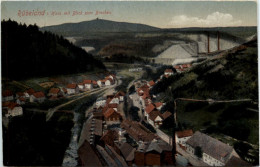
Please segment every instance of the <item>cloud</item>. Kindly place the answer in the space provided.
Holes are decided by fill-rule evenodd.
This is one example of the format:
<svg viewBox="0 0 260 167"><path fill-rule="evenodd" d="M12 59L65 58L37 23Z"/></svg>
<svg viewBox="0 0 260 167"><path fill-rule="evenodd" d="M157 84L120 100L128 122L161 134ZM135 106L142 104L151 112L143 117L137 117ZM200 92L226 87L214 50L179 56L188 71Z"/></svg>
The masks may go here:
<svg viewBox="0 0 260 167"><path fill-rule="evenodd" d="M216 27L235 26L239 26L243 23L242 22L241 20L235 20L231 14L225 13L215 12L213 13L208 15L205 19L196 17L189 17L185 15L182 15L174 16L170 22L169 26L180 27Z"/></svg>

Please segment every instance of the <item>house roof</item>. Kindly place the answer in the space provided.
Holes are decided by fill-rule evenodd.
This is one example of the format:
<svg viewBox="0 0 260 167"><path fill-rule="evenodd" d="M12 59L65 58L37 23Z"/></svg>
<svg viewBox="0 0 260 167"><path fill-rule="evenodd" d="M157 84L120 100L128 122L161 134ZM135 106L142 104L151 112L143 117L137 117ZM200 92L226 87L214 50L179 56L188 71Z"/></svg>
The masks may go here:
<svg viewBox="0 0 260 167"><path fill-rule="evenodd" d="M67 91L67 89L66 88L62 88L63 92L66 93Z"/></svg>
<svg viewBox="0 0 260 167"><path fill-rule="evenodd" d="M135 151L136 149L131 146L131 145L127 143L123 143L119 148L122 154L126 161L133 161L135 157Z"/></svg>
<svg viewBox="0 0 260 167"><path fill-rule="evenodd" d="M149 142L153 140L155 138L156 138L155 134L151 132L145 127L140 123L135 121L125 120L121 123L121 127L125 129L128 134L137 141L141 141L140 140Z"/></svg>
<svg viewBox="0 0 260 167"><path fill-rule="evenodd" d="M90 144L89 142L85 140L83 144L82 144L78 150L78 152L79 158L82 163L82 166L102 166L104 165L100 159L98 155L99 155L95 147L91 145ZM90 157L92 158L89 158Z"/></svg>
<svg viewBox="0 0 260 167"><path fill-rule="evenodd" d="M149 115L149 119L153 121L155 121L155 120L158 116L161 117L162 120L163 118L161 114L158 110L154 110L150 112Z"/></svg>
<svg viewBox="0 0 260 167"><path fill-rule="evenodd" d="M13 95L12 91L8 90L4 90L2 93L3 97L12 96Z"/></svg>
<svg viewBox="0 0 260 167"><path fill-rule="evenodd" d="M155 83L152 79L149 83L150 86L154 86L155 84Z"/></svg>
<svg viewBox="0 0 260 167"><path fill-rule="evenodd" d="M97 81L93 80L92 79L92 84L96 85L97 83Z"/></svg>
<svg viewBox="0 0 260 167"><path fill-rule="evenodd" d="M19 100L21 101L25 101L27 100L23 97L19 97Z"/></svg>
<svg viewBox="0 0 260 167"><path fill-rule="evenodd" d="M157 102L155 103L154 103L156 107L157 108L162 106L164 104L161 102Z"/></svg>
<svg viewBox="0 0 260 167"><path fill-rule="evenodd" d="M12 110L16 107L19 106L18 104L14 102L10 102L7 106L8 108Z"/></svg>
<svg viewBox="0 0 260 167"><path fill-rule="evenodd" d="M207 154L220 161L222 162L224 161L220 158L222 157L225 159L226 156L230 155L233 150L234 149L230 146L224 143L205 134L198 131L194 132L196 133L185 143L195 148L198 146L199 147L201 147L202 151Z"/></svg>
<svg viewBox="0 0 260 167"><path fill-rule="evenodd" d="M193 132L190 128L189 130L177 131L176 134L178 138L188 137L193 135Z"/></svg>
<svg viewBox="0 0 260 167"><path fill-rule="evenodd" d="M165 72L172 73L173 73L173 70L171 69L166 69Z"/></svg>
<svg viewBox="0 0 260 167"><path fill-rule="evenodd" d="M116 163L118 167L128 167L128 166L124 159L119 155L118 155L114 149L115 148L110 147L112 146L107 145L106 144L105 149L107 152L113 159Z"/></svg>
<svg viewBox="0 0 260 167"><path fill-rule="evenodd" d="M78 85L84 86L84 83L78 83Z"/></svg>
<svg viewBox="0 0 260 167"><path fill-rule="evenodd" d="M114 146L114 141L118 139L119 136L117 132L113 130L108 130L107 133L106 131L104 135L103 133L103 135L100 139L100 141L102 141L106 144L111 145L109 146Z"/></svg>
<svg viewBox="0 0 260 167"><path fill-rule="evenodd" d="M155 109L155 107L153 103L149 104L145 109L146 113L148 114Z"/></svg>
<svg viewBox="0 0 260 167"><path fill-rule="evenodd" d="M84 80L83 83L86 84L91 84L93 82L90 80Z"/></svg>
<svg viewBox="0 0 260 167"><path fill-rule="evenodd" d="M172 113L168 111L164 112L162 115L163 119L166 119L172 115Z"/></svg>
<svg viewBox="0 0 260 167"><path fill-rule="evenodd" d="M227 161L227 162L225 166L252 166L252 164L250 164L237 157L233 156Z"/></svg>
<svg viewBox="0 0 260 167"><path fill-rule="evenodd" d="M33 95L31 94L35 93L35 90L31 88L26 91L29 95Z"/></svg>
<svg viewBox="0 0 260 167"><path fill-rule="evenodd" d="M67 88L71 89L75 89L77 86L77 84L71 83L73 84L69 84L68 83Z"/></svg>
<svg viewBox="0 0 260 167"><path fill-rule="evenodd" d="M50 93L54 94L58 94L60 91L60 89L58 88L51 88L49 92Z"/></svg>
<svg viewBox="0 0 260 167"><path fill-rule="evenodd" d="M40 92L33 93L33 96L37 98L40 98L45 97L44 93L40 91Z"/></svg>
<svg viewBox="0 0 260 167"><path fill-rule="evenodd" d="M111 115L115 113L120 114L116 112L113 108L109 108L104 114L104 117L107 118L111 116Z"/></svg>
<svg viewBox="0 0 260 167"><path fill-rule="evenodd" d="M117 108L118 106L118 104L116 103L111 103L113 104L108 104L108 107L111 108Z"/></svg>

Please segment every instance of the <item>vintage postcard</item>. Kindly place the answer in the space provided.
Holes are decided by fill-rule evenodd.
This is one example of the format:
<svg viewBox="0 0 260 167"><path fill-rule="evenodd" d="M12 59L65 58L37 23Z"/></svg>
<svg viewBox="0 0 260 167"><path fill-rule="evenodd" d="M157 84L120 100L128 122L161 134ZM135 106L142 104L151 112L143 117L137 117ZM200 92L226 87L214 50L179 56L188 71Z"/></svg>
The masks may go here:
<svg viewBox="0 0 260 167"><path fill-rule="evenodd" d="M18 1L1 1L1 56L2 156L2 166L63 166L67 167L86 166L109 166L113 167L132 166L259 166L259 114L258 73L257 10L257 1Z"/></svg>

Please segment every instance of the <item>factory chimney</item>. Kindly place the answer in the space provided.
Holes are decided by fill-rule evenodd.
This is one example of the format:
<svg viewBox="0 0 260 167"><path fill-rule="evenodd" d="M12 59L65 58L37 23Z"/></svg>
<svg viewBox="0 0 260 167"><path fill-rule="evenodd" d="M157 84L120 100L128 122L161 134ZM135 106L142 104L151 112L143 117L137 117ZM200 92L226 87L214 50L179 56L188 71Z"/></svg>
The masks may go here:
<svg viewBox="0 0 260 167"><path fill-rule="evenodd" d="M208 39L208 53L210 53L210 35L208 31L207 41Z"/></svg>

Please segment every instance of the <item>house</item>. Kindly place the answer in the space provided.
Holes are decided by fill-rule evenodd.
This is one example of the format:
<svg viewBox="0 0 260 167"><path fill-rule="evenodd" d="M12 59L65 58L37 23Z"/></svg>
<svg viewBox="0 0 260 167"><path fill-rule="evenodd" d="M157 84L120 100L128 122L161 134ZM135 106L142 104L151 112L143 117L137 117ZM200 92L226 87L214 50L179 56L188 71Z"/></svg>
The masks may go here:
<svg viewBox="0 0 260 167"><path fill-rule="evenodd" d="M156 84L155 83L152 79L150 82L149 81L147 85L150 87L152 87Z"/></svg>
<svg viewBox="0 0 260 167"><path fill-rule="evenodd" d="M114 82L111 78L107 78L103 81L105 82L105 86L109 86L114 84Z"/></svg>
<svg viewBox="0 0 260 167"><path fill-rule="evenodd" d="M135 153L135 164L138 166L163 166L170 165L172 166L174 164L172 158L172 146L171 146L167 143L161 140L157 140L155 139L150 142L144 142L140 143L136 152Z"/></svg>
<svg viewBox="0 0 260 167"><path fill-rule="evenodd" d="M67 89L65 88L60 88L61 94L62 95L64 96L67 95Z"/></svg>
<svg viewBox="0 0 260 167"><path fill-rule="evenodd" d="M114 130L110 130L106 131L100 139L99 144L100 145L104 147L106 146L104 145L108 145L112 147L115 147L115 141L117 141L119 137L117 132Z"/></svg>
<svg viewBox="0 0 260 167"><path fill-rule="evenodd" d="M79 92L79 87L78 89L77 84L68 84L67 87L67 94L70 95L75 94Z"/></svg>
<svg viewBox="0 0 260 167"><path fill-rule="evenodd" d="M124 119L120 126L124 129L129 136L137 142L141 141L145 142L149 142L156 138L156 136L155 134L151 132L145 127L140 123L135 121L131 121L126 119L125 121Z"/></svg>
<svg viewBox="0 0 260 167"><path fill-rule="evenodd" d="M152 103L148 105L145 109L144 116L145 114L146 120L147 120L149 116L150 112L154 111L155 109L156 111L155 105Z"/></svg>
<svg viewBox="0 0 260 167"><path fill-rule="evenodd" d="M96 147L101 156L105 161L107 165L105 166L122 167L128 167L127 163L124 161L123 157L120 156L114 149L114 148L108 145L105 145L104 148L100 146L98 146Z"/></svg>
<svg viewBox="0 0 260 167"><path fill-rule="evenodd" d="M117 98L117 97L113 95L113 97L111 96L107 96L107 104L119 104L119 98Z"/></svg>
<svg viewBox="0 0 260 167"><path fill-rule="evenodd" d="M35 93L35 90L31 88L29 89L24 92L26 100L27 99L29 99L32 94Z"/></svg>
<svg viewBox="0 0 260 167"><path fill-rule="evenodd" d="M103 135L103 121L99 119L93 118L91 118L87 120L85 124L85 133L83 134L85 139L91 144L95 145L100 139Z"/></svg>
<svg viewBox="0 0 260 167"><path fill-rule="evenodd" d="M97 83L99 87L103 87L105 84L105 80L98 80Z"/></svg>
<svg viewBox="0 0 260 167"><path fill-rule="evenodd" d="M196 149L200 148L202 152L202 161L210 166L225 166L232 156L239 158L238 154L235 151L232 147L224 143L205 134L198 131L196 131L191 138L187 140L186 145L186 151L192 155L195 156Z"/></svg>
<svg viewBox="0 0 260 167"><path fill-rule="evenodd" d="M7 109L7 113L4 115L7 117L13 116L12 117L16 116L23 115L23 108L16 103L15 102L11 102L6 105L8 106L2 105L4 106L2 107Z"/></svg>
<svg viewBox="0 0 260 167"><path fill-rule="evenodd" d="M154 104L157 110L161 110L162 106L163 108L164 103L160 102L158 102L154 103Z"/></svg>
<svg viewBox="0 0 260 167"><path fill-rule="evenodd" d="M105 166L107 165L103 159L101 159L99 154L96 148L92 145L86 140L85 140L83 144L79 147L78 152L79 161L78 164L80 166ZM92 158L89 158L90 157Z"/></svg>
<svg viewBox="0 0 260 167"><path fill-rule="evenodd" d="M116 112L118 109L118 104L114 103L110 104L108 104L108 108L113 108Z"/></svg>
<svg viewBox="0 0 260 167"><path fill-rule="evenodd" d="M16 95L17 100L20 96L21 97L25 98L25 96L24 92L17 92Z"/></svg>
<svg viewBox="0 0 260 167"><path fill-rule="evenodd" d="M163 118L161 114L158 110L154 110L152 111L147 115L149 115L148 118L148 123L152 125L153 127L158 128L159 128L160 124L161 126L163 122Z"/></svg>
<svg viewBox="0 0 260 167"><path fill-rule="evenodd" d="M90 90L94 88L93 87L92 80L84 80L83 82L86 89Z"/></svg>
<svg viewBox="0 0 260 167"><path fill-rule="evenodd" d="M78 85L79 91L83 91L85 88L84 83L79 83Z"/></svg>
<svg viewBox="0 0 260 167"><path fill-rule="evenodd" d="M163 113L162 116L164 120L164 121L168 119L168 117L169 119L172 114L171 112L167 111Z"/></svg>
<svg viewBox="0 0 260 167"><path fill-rule="evenodd" d="M124 143L120 145L119 144L119 149L121 154L125 160L127 162L128 166L132 166L133 162L134 164L135 153L136 149L134 148L129 144L125 142L126 143Z"/></svg>
<svg viewBox="0 0 260 167"><path fill-rule="evenodd" d="M61 92L59 88L51 88L49 91L48 96L52 96L57 97L61 94Z"/></svg>
<svg viewBox="0 0 260 167"><path fill-rule="evenodd" d="M92 79L93 88L97 88L98 86L97 81L93 80Z"/></svg>
<svg viewBox="0 0 260 167"><path fill-rule="evenodd" d="M173 75L173 70L171 69L166 69L164 72L165 77L166 76L169 76Z"/></svg>
<svg viewBox="0 0 260 167"><path fill-rule="evenodd" d="M2 93L2 101L10 101L14 100L13 93L9 90L4 90Z"/></svg>
<svg viewBox="0 0 260 167"><path fill-rule="evenodd" d="M21 105L25 104L26 100L24 97L19 97L16 101L17 104Z"/></svg>
<svg viewBox="0 0 260 167"><path fill-rule="evenodd" d="M106 103L106 98L104 97L99 97L96 101L96 106L97 108L101 106L103 107Z"/></svg>
<svg viewBox="0 0 260 167"><path fill-rule="evenodd" d="M117 111L112 108L109 108L106 112L105 110L104 117L104 118L107 124L115 124L120 123L120 122L122 118L122 117Z"/></svg>
<svg viewBox="0 0 260 167"><path fill-rule="evenodd" d="M193 132L190 128L189 130L179 131L178 130L175 134L176 143L180 144L184 146L186 146L186 143L188 139L190 139L193 134Z"/></svg>
<svg viewBox="0 0 260 167"><path fill-rule="evenodd" d="M119 101L122 102L124 101L125 93L122 91L118 92L115 96L115 97L119 98Z"/></svg>
<svg viewBox="0 0 260 167"><path fill-rule="evenodd" d="M33 93L30 97L30 102L37 102L41 103L44 102L45 98L45 96L43 92L37 92Z"/></svg>

